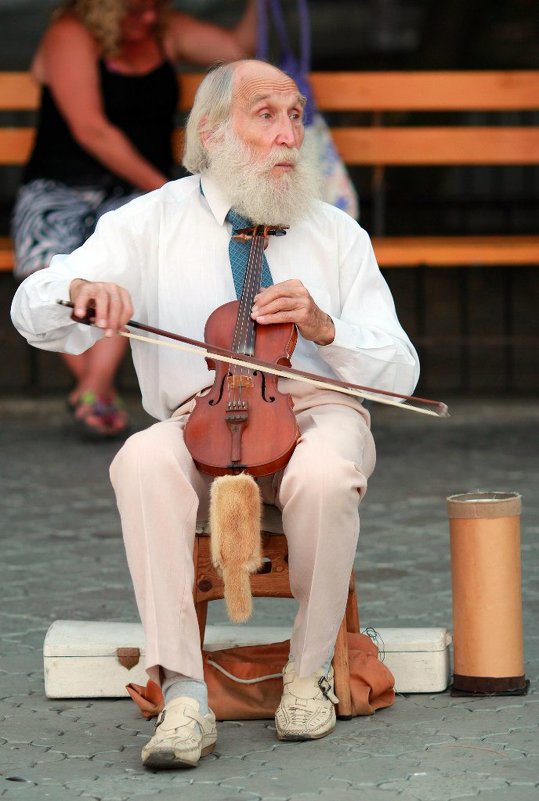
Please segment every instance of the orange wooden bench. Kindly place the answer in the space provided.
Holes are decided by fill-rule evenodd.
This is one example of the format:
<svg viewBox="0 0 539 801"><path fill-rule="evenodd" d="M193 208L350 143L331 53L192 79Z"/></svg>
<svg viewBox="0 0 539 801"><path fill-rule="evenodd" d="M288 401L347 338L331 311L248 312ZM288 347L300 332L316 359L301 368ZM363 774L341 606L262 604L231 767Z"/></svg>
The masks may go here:
<svg viewBox="0 0 539 801"><path fill-rule="evenodd" d="M412 115L418 112L454 112L506 112L539 111L539 71L484 72L327 72L313 73L312 81L319 107L325 112L344 112L335 116L346 119L357 112L369 113L369 124L334 126L332 130L337 147L348 165L372 167L375 180L379 181L384 169L391 166L539 165L539 128L538 124L490 126L471 125L466 118L458 125L416 125ZM372 241L381 267L433 267L507 265L539 265L539 235L458 236L416 236L411 230L409 236L374 236ZM35 111L38 101L38 89L28 73L0 73L0 111ZM22 165L28 157L33 137L33 127L22 126L0 129L0 165ZM183 110L189 109L200 75L182 75L180 79ZM9 238L0 238L0 270L11 270L13 263L13 255ZM385 124L388 112L399 112L391 115L390 124Z"/></svg>

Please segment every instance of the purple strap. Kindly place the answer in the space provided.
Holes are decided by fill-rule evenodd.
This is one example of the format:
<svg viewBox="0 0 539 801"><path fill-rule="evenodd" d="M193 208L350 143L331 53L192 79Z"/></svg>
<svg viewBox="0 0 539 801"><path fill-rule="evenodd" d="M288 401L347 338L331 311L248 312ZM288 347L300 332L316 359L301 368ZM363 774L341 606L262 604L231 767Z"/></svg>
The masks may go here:
<svg viewBox="0 0 539 801"><path fill-rule="evenodd" d="M267 60L269 42L268 29L267 0L257 0L257 43L256 58L263 60Z"/></svg>
<svg viewBox="0 0 539 801"><path fill-rule="evenodd" d="M295 55L291 47L280 0L257 0L258 40L257 57L267 61L269 46L269 11L271 13L281 50L279 66L295 80L301 91L307 98L307 105L305 111L305 125L311 124L314 105L311 88L309 84L308 74L310 69L311 52L310 21L307 0L296 0L300 26L300 49L299 60Z"/></svg>

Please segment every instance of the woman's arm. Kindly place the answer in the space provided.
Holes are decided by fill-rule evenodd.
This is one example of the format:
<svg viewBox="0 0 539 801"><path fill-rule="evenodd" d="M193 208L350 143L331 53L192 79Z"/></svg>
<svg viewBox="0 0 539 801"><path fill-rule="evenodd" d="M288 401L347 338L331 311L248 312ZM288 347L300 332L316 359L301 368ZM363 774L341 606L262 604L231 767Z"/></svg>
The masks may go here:
<svg viewBox="0 0 539 801"><path fill-rule="evenodd" d="M221 61L231 61L252 56L256 49L256 0L248 0L244 13L236 26L229 30L197 19L181 12L172 12L165 37L165 45L167 53L174 61L185 61L199 65L206 65Z"/></svg>
<svg viewBox="0 0 539 801"><path fill-rule="evenodd" d="M97 65L99 56L97 45L91 35L77 19L66 16L55 22L46 33L34 60L32 71L38 81L48 86L76 142L114 173L143 191L158 188L166 182L166 176L150 164L133 146L123 132L109 122L105 114L100 90Z"/></svg>

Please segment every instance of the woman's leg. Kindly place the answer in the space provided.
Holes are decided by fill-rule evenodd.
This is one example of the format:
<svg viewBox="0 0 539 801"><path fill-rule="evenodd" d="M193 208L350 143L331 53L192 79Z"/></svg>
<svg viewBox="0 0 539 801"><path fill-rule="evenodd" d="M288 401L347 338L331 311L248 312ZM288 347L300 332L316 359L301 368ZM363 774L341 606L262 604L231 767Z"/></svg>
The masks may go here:
<svg viewBox="0 0 539 801"><path fill-rule="evenodd" d="M74 400L85 390L92 390L100 397L108 398L114 396L114 382L116 373L128 346L128 340L122 336L104 337L100 340L89 350L79 356L74 356L70 354L62 354L62 358L78 382L77 392L72 392L70 397Z"/></svg>
<svg viewBox="0 0 539 801"><path fill-rule="evenodd" d="M126 430L129 423L127 412L122 408L114 386L117 371L128 347L128 339L118 336L109 338L104 337L85 353L78 355L62 354L62 358L75 379L76 384L69 396L69 403L73 407L75 418L84 421L84 425L104 436L113 436Z"/></svg>
<svg viewBox="0 0 539 801"><path fill-rule="evenodd" d="M70 253L82 244L91 233L99 216L106 211L115 208L132 199L134 195L125 195L103 202L104 193L101 189L70 187L51 180L37 179L19 189L13 216L12 229L16 255L15 276L21 280L33 272L48 267L53 256L59 253ZM101 436L113 436L127 429L128 418L117 397L114 384L116 373L127 348L127 342L123 337L103 338L90 350L77 356L62 353L62 358L74 380L74 387L67 398L83 433Z"/></svg>
<svg viewBox="0 0 539 801"><path fill-rule="evenodd" d="M62 354L64 362L76 380L76 384L69 396L69 402L73 406L86 397L89 401L88 405L83 402L75 416L83 417L88 426L105 435L113 435L123 432L128 426L128 413L123 409L115 388L116 374L128 348L128 341L122 337L116 336L111 338L105 337L98 341L91 349L80 355ZM118 208L139 196L141 193L126 194L118 193L95 206L95 217L96 223L103 214Z"/></svg>

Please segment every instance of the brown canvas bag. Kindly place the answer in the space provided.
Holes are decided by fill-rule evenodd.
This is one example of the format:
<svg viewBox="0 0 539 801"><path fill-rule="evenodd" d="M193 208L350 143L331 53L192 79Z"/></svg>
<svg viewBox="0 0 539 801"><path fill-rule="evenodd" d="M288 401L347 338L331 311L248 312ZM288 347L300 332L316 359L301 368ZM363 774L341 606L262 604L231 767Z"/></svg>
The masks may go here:
<svg viewBox="0 0 539 801"><path fill-rule="evenodd" d="M204 676L208 687L209 705L218 720L273 719L282 694L282 671L288 659L290 644L288 640L278 643L236 647L210 652L203 651ZM366 634L348 633L348 642L352 712L354 716L374 714L376 710L393 704L395 696L393 675L378 657L378 648ZM127 684L127 690L146 718L157 716L163 707L163 697L160 687L150 679L146 686Z"/></svg>

